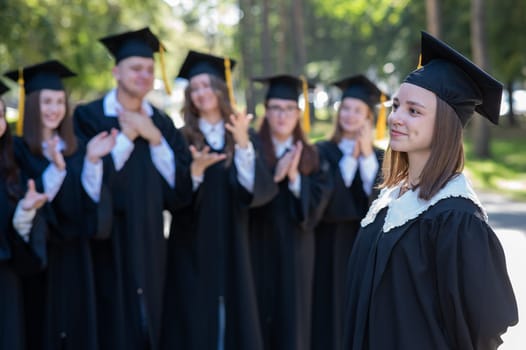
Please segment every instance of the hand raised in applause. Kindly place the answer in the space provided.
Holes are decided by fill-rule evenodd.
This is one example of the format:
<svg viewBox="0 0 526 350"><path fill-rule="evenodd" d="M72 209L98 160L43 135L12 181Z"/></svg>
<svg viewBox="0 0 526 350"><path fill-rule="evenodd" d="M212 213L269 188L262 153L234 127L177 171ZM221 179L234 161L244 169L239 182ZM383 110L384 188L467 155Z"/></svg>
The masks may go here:
<svg viewBox="0 0 526 350"><path fill-rule="evenodd" d="M225 124L225 128L232 133L234 140L239 147L244 148L248 147L249 141L249 136L248 132L251 120L253 119L253 115L244 113L239 113L230 115L230 122Z"/></svg>
<svg viewBox="0 0 526 350"><path fill-rule="evenodd" d="M359 156L367 157L373 153L373 142L372 123L368 120L366 120L363 126L358 133L356 140L355 148L353 152L353 157L357 159Z"/></svg>
<svg viewBox="0 0 526 350"><path fill-rule="evenodd" d="M200 151L197 150L195 146L191 145L189 148L192 156L191 171L191 176L198 177L203 175L205 170L210 166L226 158L225 154L216 153L214 152L210 153L210 149L207 145Z"/></svg>
<svg viewBox="0 0 526 350"><path fill-rule="evenodd" d="M92 163L96 163L103 157L110 153L113 148L115 144L118 131L115 129L113 129L109 132L105 131L101 132L95 136L88 142L87 147L87 151L86 156L88 160Z"/></svg>
<svg viewBox="0 0 526 350"><path fill-rule="evenodd" d="M57 136L53 136L51 139L46 142L48 151L52 161L57 168L62 171L66 168L66 164L62 153L58 148L58 144L60 143L60 138Z"/></svg>
<svg viewBox="0 0 526 350"><path fill-rule="evenodd" d="M28 182L28 188L24 197L21 201L23 210L28 211L34 209L38 209L44 205L47 200L46 194L40 193L36 191L36 187L34 182L31 178Z"/></svg>
<svg viewBox="0 0 526 350"><path fill-rule="evenodd" d="M303 146L302 141L298 140L294 149L292 158L287 175L289 179L290 182L294 182L296 179L299 173L298 169L303 149Z"/></svg>

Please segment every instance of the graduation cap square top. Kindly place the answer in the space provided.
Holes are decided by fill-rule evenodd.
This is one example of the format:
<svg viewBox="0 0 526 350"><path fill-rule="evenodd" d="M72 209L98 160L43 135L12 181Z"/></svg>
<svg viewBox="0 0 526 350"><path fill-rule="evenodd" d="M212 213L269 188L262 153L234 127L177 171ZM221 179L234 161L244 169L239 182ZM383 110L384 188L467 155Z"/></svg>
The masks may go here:
<svg viewBox="0 0 526 350"><path fill-rule="evenodd" d="M229 72L226 72L234 68L236 61L228 58L216 56L209 54L190 50L187 55L182 65L178 74L178 77L189 80L194 76L205 73L207 74L211 74L225 81L227 80ZM230 63L230 67L226 66Z"/></svg>
<svg viewBox="0 0 526 350"><path fill-rule="evenodd" d="M409 74L404 81L421 87L433 92L453 108L464 126L473 114L475 110L493 123L498 124L503 85L457 51L438 39L423 31L421 37L421 67Z"/></svg>
<svg viewBox="0 0 526 350"><path fill-rule="evenodd" d="M28 66L19 70L13 70L5 73L5 76L16 82L23 82L26 95L38 90L46 89L55 90L65 90L61 79L76 76L76 74L63 64L57 60L50 60L30 66Z"/></svg>
<svg viewBox="0 0 526 350"><path fill-rule="evenodd" d="M146 27L138 30L131 31L109 36L99 39L99 41L103 43L111 54L113 55L117 63L126 58L134 56L150 58L153 58L154 53L161 50L161 43L158 38L154 35L148 27ZM165 49L163 45L163 50Z"/></svg>
<svg viewBox="0 0 526 350"><path fill-rule="evenodd" d="M267 100L273 98L283 99L297 101L303 90L303 80L297 77L291 75L283 74L276 75L264 77L256 77L251 79L257 82L264 83L268 85L267 91L265 99ZM314 86L310 83L308 83L308 88L313 88Z"/></svg>
<svg viewBox="0 0 526 350"><path fill-rule="evenodd" d="M0 81L0 96L1 96L5 93L10 90L9 87Z"/></svg>
<svg viewBox="0 0 526 350"><path fill-rule="evenodd" d="M357 98L365 103L373 110L374 106L382 101L382 94L386 100L390 97L385 94L372 82L368 78L361 74L359 74L338 81L331 84L338 87L342 90L342 94L341 98L342 100L347 97Z"/></svg>

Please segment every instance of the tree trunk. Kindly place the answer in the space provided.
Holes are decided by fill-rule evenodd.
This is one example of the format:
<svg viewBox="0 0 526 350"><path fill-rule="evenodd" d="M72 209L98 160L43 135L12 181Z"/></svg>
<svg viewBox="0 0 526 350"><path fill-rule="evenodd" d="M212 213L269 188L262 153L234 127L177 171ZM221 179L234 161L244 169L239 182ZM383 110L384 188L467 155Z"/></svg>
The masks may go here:
<svg viewBox="0 0 526 350"><path fill-rule="evenodd" d="M253 68L253 63L254 61L252 53L251 43L254 36L254 24L253 17L250 11L253 5L253 0L239 0L239 7L244 13L240 23L241 30L239 35L240 41L240 48L242 56L242 67L244 77L246 82L245 91L246 108L247 112L255 115L254 90L250 79L254 75Z"/></svg>
<svg viewBox="0 0 526 350"><path fill-rule="evenodd" d="M293 68L296 74L304 74L304 71L307 59L306 58L304 27L304 23L303 0L293 0L292 16L293 26L293 32L294 50L295 64Z"/></svg>
<svg viewBox="0 0 526 350"><path fill-rule="evenodd" d="M487 54L485 31L485 25L484 0L471 0L471 39L473 54L473 60L478 66L487 71L489 70L488 53ZM476 115L473 121L473 129L474 151L475 156L479 158L490 158L490 131L488 122L486 119Z"/></svg>
<svg viewBox="0 0 526 350"><path fill-rule="evenodd" d="M441 15L440 0L426 0L427 29L431 35L441 38Z"/></svg>
<svg viewBox="0 0 526 350"><path fill-rule="evenodd" d="M512 81L508 81L507 85L508 95L508 105L509 103L508 120L509 126L514 127L518 126L517 120L516 120L513 109L514 109L513 96L513 83Z"/></svg>
<svg viewBox="0 0 526 350"><path fill-rule="evenodd" d="M262 45L263 75L266 76L272 74L272 66L271 43L271 37L269 25L269 20L270 0L263 0L262 9Z"/></svg>
<svg viewBox="0 0 526 350"><path fill-rule="evenodd" d="M286 24L290 22L290 18L287 7L287 1L278 1L279 11L279 19L280 17L278 35L276 39L278 43L277 62L277 70L280 74L286 72L286 68L287 46L287 36L288 28Z"/></svg>

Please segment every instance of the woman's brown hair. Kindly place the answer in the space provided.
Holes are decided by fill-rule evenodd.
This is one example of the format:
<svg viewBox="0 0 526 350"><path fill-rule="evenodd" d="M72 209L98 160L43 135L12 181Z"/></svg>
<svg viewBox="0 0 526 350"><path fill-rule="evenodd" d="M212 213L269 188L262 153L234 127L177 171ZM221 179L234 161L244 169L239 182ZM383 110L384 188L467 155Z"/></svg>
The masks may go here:
<svg viewBox="0 0 526 350"><path fill-rule="evenodd" d="M428 200L438 193L438 191L444 187L450 179L461 172L464 166L463 133L461 122L455 111L445 102L437 97L437 107L433 137L431 144L431 154L422 171L418 188L420 189L419 198ZM407 153L403 152L394 151L389 147L386 152L384 159L382 168L384 181L379 187L389 187L397 185L407 180L409 166Z"/></svg>
<svg viewBox="0 0 526 350"><path fill-rule="evenodd" d="M185 122L185 126L182 131L189 145L193 145L200 151L205 145L205 138L199 127L199 112L191 100L191 88L189 83L185 90L185 100L182 112ZM218 103L221 116L225 124L230 122L230 116L235 113L233 108L230 103L227 86L223 80L211 74L208 74L212 88L218 99ZM227 155L225 164L226 166L230 165L234 154L235 142L231 133L225 129L225 144L224 153Z"/></svg>
<svg viewBox="0 0 526 350"><path fill-rule="evenodd" d="M2 113L0 118L5 119L6 127L4 134L0 138L0 175L1 181L5 181L9 199L14 202L20 198L22 190L19 183L19 171L14 158L13 147L13 143L10 129L5 116L6 110L6 106L4 101L0 98L0 102Z"/></svg>
<svg viewBox="0 0 526 350"><path fill-rule="evenodd" d="M41 90L37 90L26 96L24 117L23 134L23 138L30 150L32 154L42 156L42 144L43 140L40 104L40 98ZM64 156L72 155L77 149L77 139L74 133L73 124L73 120L69 108L67 94L66 95L65 103L66 107L66 112L64 117L57 129L58 136L62 139L65 144L65 150L62 152Z"/></svg>
<svg viewBox="0 0 526 350"><path fill-rule="evenodd" d="M309 143L300 125L299 118L293 131L293 142L301 141L303 144L303 148L298 168L300 173L304 175L308 175L318 170L319 168L319 159L317 149ZM269 124L267 118L264 117L258 133L259 134L262 145L263 154L266 162L270 168L274 168L277 162Z"/></svg>
<svg viewBox="0 0 526 350"><path fill-rule="evenodd" d="M343 102L343 98L341 102L342 103L340 103L336 114L335 121L334 130L332 135L329 140L335 143L339 143L341 140L343 136L343 129L341 128L340 121L340 115ZM373 111L369 105L366 106L368 106L367 119L368 120L372 123L374 120L374 115Z"/></svg>

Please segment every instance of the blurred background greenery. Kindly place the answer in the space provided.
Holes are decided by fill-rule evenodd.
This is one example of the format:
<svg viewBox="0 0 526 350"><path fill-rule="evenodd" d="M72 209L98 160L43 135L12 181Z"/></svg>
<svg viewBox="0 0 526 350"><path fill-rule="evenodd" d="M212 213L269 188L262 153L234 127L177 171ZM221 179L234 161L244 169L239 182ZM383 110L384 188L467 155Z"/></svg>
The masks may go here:
<svg viewBox="0 0 526 350"><path fill-rule="evenodd" d="M78 73L78 77L67 82L73 103L92 99L101 95L114 84L111 74L112 59L97 39L107 35L148 26L160 37L167 48L166 69L172 79L173 93L169 96L164 93L161 78L156 83L156 89L149 96L152 102L170 113L177 124L182 124L179 115L185 82L174 78L189 49L230 56L238 62L233 74L237 106L261 116L262 87L251 83L250 77L278 73L304 74L317 84L311 95L313 129L310 136L314 140L324 138L331 132L334 107L339 92L329 83L348 75L363 73L392 95L401 79L417 65L421 29L442 38L505 84L500 127L492 127L481 118L474 118L466 131L467 166L478 186L495 189L526 199L526 168L524 127L526 108L526 32L523 27L526 16L526 0L235 0L0 0L0 72L57 57ZM10 109L10 120L16 119L17 94L15 84L10 84L12 91L5 96Z"/></svg>

